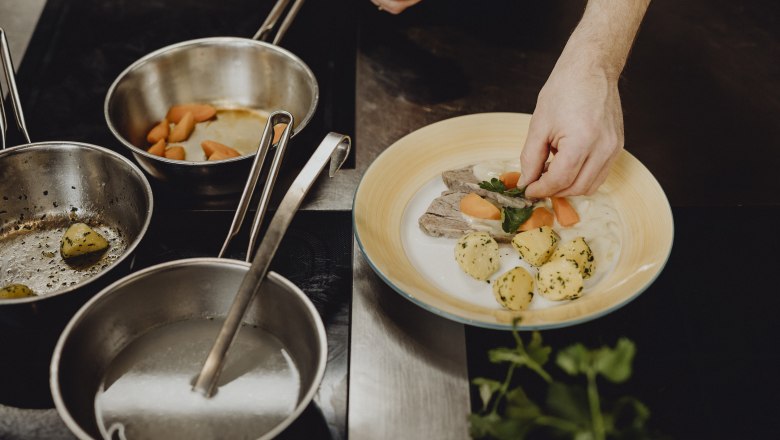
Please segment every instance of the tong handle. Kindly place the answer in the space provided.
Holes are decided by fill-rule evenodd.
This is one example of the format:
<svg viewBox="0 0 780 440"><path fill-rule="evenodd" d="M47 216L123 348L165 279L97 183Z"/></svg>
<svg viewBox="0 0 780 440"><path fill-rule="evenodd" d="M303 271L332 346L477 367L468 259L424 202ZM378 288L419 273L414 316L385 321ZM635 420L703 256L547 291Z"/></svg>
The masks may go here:
<svg viewBox="0 0 780 440"><path fill-rule="evenodd" d="M331 178L345 161L351 147L351 139L347 136L330 132L323 140L290 187L281 202L256 253L256 257L244 278L216 340L192 388L207 397L213 396L228 350L234 340L249 304L260 290L272 259L289 225L307 193L329 160Z"/></svg>
<svg viewBox="0 0 780 440"><path fill-rule="evenodd" d="M15 79L14 69L9 44L4 30L0 27L0 58L2 58L2 63L4 74L11 99L13 109L18 127L24 138L27 143L31 142L29 134L26 125ZM0 96L0 149L5 149L6 145L6 137L8 124L4 108L2 96Z"/></svg>
<svg viewBox="0 0 780 440"><path fill-rule="evenodd" d="M269 38L273 30L283 13L290 0L278 0L263 23L260 28L252 38L255 40L265 41ZM278 45L282 38L289 28L303 4L303 0L295 0L289 11L283 20L271 44Z"/></svg>
<svg viewBox="0 0 780 440"><path fill-rule="evenodd" d="M274 125L281 123L287 124L276 147L274 158L265 183L250 235L250 246L247 252L246 261L251 261L253 246L256 242L260 227L268 206L273 188L281 165L281 161L285 152L291 136L294 119L292 115L285 111L276 111L270 115L263 132L254 161L244 188L229 231L220 251L218 257L223 258L232 240L238 233L244 221L251 200L258 182L267 153L271 147L274 134Z"/></svg>

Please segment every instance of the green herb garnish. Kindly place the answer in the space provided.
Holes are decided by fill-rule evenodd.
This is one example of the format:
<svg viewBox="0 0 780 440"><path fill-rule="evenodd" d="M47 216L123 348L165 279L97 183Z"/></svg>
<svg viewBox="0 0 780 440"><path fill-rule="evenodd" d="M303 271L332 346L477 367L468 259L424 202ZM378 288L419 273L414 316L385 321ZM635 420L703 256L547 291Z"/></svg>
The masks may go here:
<svg viewBox="0 0 780 440"><path fill-rule="evenodd" d="M482 181L479 185L480 188L507 196L512 197L524 197L524 189L515 188L507 189L503 182L497 178L493 178L489 181Z"/></svg>
<svg viewBox="0 0 780 440"><path fill-rule="evenodd" d="M529 206L524 208L503 207L501 218L502 220L502 228L504 232L511 233L515 233L522 224L526 222L533 212L533 206Z"/></svg>
<svg viewBox="0 0 780 440"><path fill-rule="evenodd" d="M476 377L471 383L478 388L483 407L479 412L470 415L471 435L475 438L513 439L540 438L566 438L599 440L628 438L637 439L650 437L646 424L650 414L647 407L637 399L626 395L611 402L599 394L596 381L599 376L615 384L623 383L631 376L633 359L636 349L633 342L625 338L619 339L615 347L587 348L579 343L558 351L554 362L566 375L585 378L585 387L555 380L545 367L552 354L552 348L544 345L540 332L533 332L529 343L525 345L514 327L515 348L501 347L487 352L492 363L509 363L508 371L503 381ZM525 381L532 383L537 375L546 384L540 397L538 387L530 387L528 393L519 385L510 387L519 381L513 374L523 368L533 371L536 375L524 376ZM535 403L534 398L545 403Z"/></svg>

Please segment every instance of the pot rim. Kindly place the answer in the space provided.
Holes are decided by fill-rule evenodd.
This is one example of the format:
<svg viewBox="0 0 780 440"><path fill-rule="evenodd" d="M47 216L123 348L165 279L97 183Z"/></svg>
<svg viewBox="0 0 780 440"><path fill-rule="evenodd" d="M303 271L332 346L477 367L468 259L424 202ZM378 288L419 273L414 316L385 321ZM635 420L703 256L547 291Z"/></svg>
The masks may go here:
<svg viewBox="0 0 780 440"><path fill-rule="evenodd" d="M108 89L104 103L104 118L110 131L118 141L135 155L140 155L146 158L174 166L191 167L204 166L209 167L222 165L228 163L241 161L254 157L255 153L218 161L186 161L170 159L151 154L127 141L123 135L115 128L109 113L109 104L115 94L115 90L128 74L138 69L155 58L162 56L172 51L218 44L233 45L252 45L259 46L266 50L276 51L291 59L302 67L313 86L313 95L312 102L307 113L301 120L297 122L291 136L294 137L298 132L302 131L313 117L319 101L319 86L315 76L307 64L302 61L298 56L286 49L270 43L241 37L210 37L184 41L163 47L148 54L135 61L121 72Z"/></svg>
<svg viewBox="0 0 780 440"><path fill-rule="evenodd" d="M74 147L78 150L83 149L98 151L119 160L129 167L143 185L144 193L146 197L147 207L143 224L134 240L130 242L124 252L112 264L93 276L73 286L47 294L15 299L0 299L0 307L7 305L16 305L41 301L70 293L94 282L107 274L127 259L135 250L147 233L151 221L154 205L152 190L149 181L137 165L127 158L109 149L88 143L65 141L45 141L19 145L0 150L0 162L4 157L19 154L33 154L43 148L62 149L63 146Z"/></svg>
<svg viewBox="0 0 780 440"><path fill-rule="evenodd" d="M186 265L196 265L200 264L241 267L248 270L251 264L244 261L224 258L208 257L201 257L169 261L152 266L130 274L113 283L94 296L79 309L70 320L61 334L52 355L49 380L52 397L58 414L74 435L83 440L94 439L86 432L81 427L71 415L66 406L59 385L59 366L63 348L70 334L92 307L95 304L115 293L117 289L133 282L139 278L151 276L155 273ZM322 319L311 301L299 287L281 275L273 271L269 271L267 277L280 284L296 295L303 303L305 307L314 319L314 323L317 330L317 339L321 349L312 384L290 415L268 432L257 439L264 440L273 438L289 426L308 406L319 389L326 367L328 350L326 332Z"/></svg>

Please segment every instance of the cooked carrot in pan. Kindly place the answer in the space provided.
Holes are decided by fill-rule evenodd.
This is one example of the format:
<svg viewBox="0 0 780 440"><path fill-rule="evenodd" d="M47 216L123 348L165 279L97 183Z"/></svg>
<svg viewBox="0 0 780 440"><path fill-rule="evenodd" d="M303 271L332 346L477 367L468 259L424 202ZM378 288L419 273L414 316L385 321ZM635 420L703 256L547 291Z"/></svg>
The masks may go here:
<svg viewBox="0 0 780 440"><path fill-rule="evenodd" d="M520 177L520 172L509 172L505 172L500 175L499 179L504 185L506 189L516 188Z"/></svg>
<svg viewBox="0 0 780 440"><path fill-rule="evenodd" d="M192 112L187 112L181 119L174 127L170 134L169 138L169 142L181 142L187 140L195 127L195 120Z"/></svg>
<svg viewBox="0 0 780 440"><path fill-rule="evenodd" d="M187 112L192 113L194 118L195 122L203 122L212 118L216 115L216 108L210 105L204 104L183 104L172 106L165 117L171 122L177 125Z"/></svg>
<svg viewBox="0 0 780 440"><path fill-rule="evenodd" d="M168 120L165 117L160 123L154 126L147 136L147 141L152 144L156 144L159 140L166 140L169 135L170 129Z"/></svg>
<svg viewBox="0 0 780 440"><path fill-rule="evenodd" d="M242 156L238 151L230 147L215 141L207 140L201 142L201 146L206 156L210 160L221 160L227 158ZM219 159L212 159L212 156L219 151L221 158Z"/></svg>
<svg viewBox="0 0 780 440"><path fill-rule="evenodd" d="M180 160L185 160L185 149L181 146L172 146L165 150L165 157L169 159Z"/></svg>
<svg viewBox="0 0 780 440"><path fill-rule="evenodd" d="M146 150L150 153L161 157L165 156L165 151L166 143L165 139L159 139L153 146Z"/></svg>

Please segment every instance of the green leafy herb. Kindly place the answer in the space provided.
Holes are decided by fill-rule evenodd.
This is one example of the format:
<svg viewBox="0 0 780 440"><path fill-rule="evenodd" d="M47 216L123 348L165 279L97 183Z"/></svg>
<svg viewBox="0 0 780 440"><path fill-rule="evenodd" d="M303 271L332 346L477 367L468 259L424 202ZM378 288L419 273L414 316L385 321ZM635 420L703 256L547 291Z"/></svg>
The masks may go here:
<svg viewBox="0 0 780 440"><path fill-rule="evenodd" d="M515 233L522 224L526 222L533 212L533 206L527 206L529 207L522 208L504 207L502 211L502 228L504 232L511 233Z"/></svg>
<svg viewBox="0 0 780 440"><path fill-rule="evenodd" d="M540 332L532 332L530 343L524 344L517 331L513 329L515 347L502 347L490 350L487 355L492 363L508 363L508 371L503 381L485 378L475 378L472 383L477 386L483 404L481 411L470 415L471 436L475 438L514 439L522 440L530 436L597 440L630 438L635 439L650 438L646 425L650 415L649 409L637 399L626 395L610 403L599 394L596 382L598 375L614 383L624 383L631 375L631 366L636 350L635 345L629 339L621 338L614 348L608 347L589 349L581 344L576 344L558 351L554 362L566 374L576 377L584 377L584 386L555 380L545 367L552 354L552 348L544 345ZM536 374L523 377L526 382L533 381L535 375L546 384L546 394L543 398L544 405L539 404L519 385L511 389L515 373L524 367Z"/></svg>
<svg viewBox="0 0 780 440"><path fill-rule="evenodd" d="M489 181L483 181L479 183L479 187L483 189L505 195L511 197L524 197L524 189L515 188L507 189L502 181L496 178L493 178Z"/></svg>

